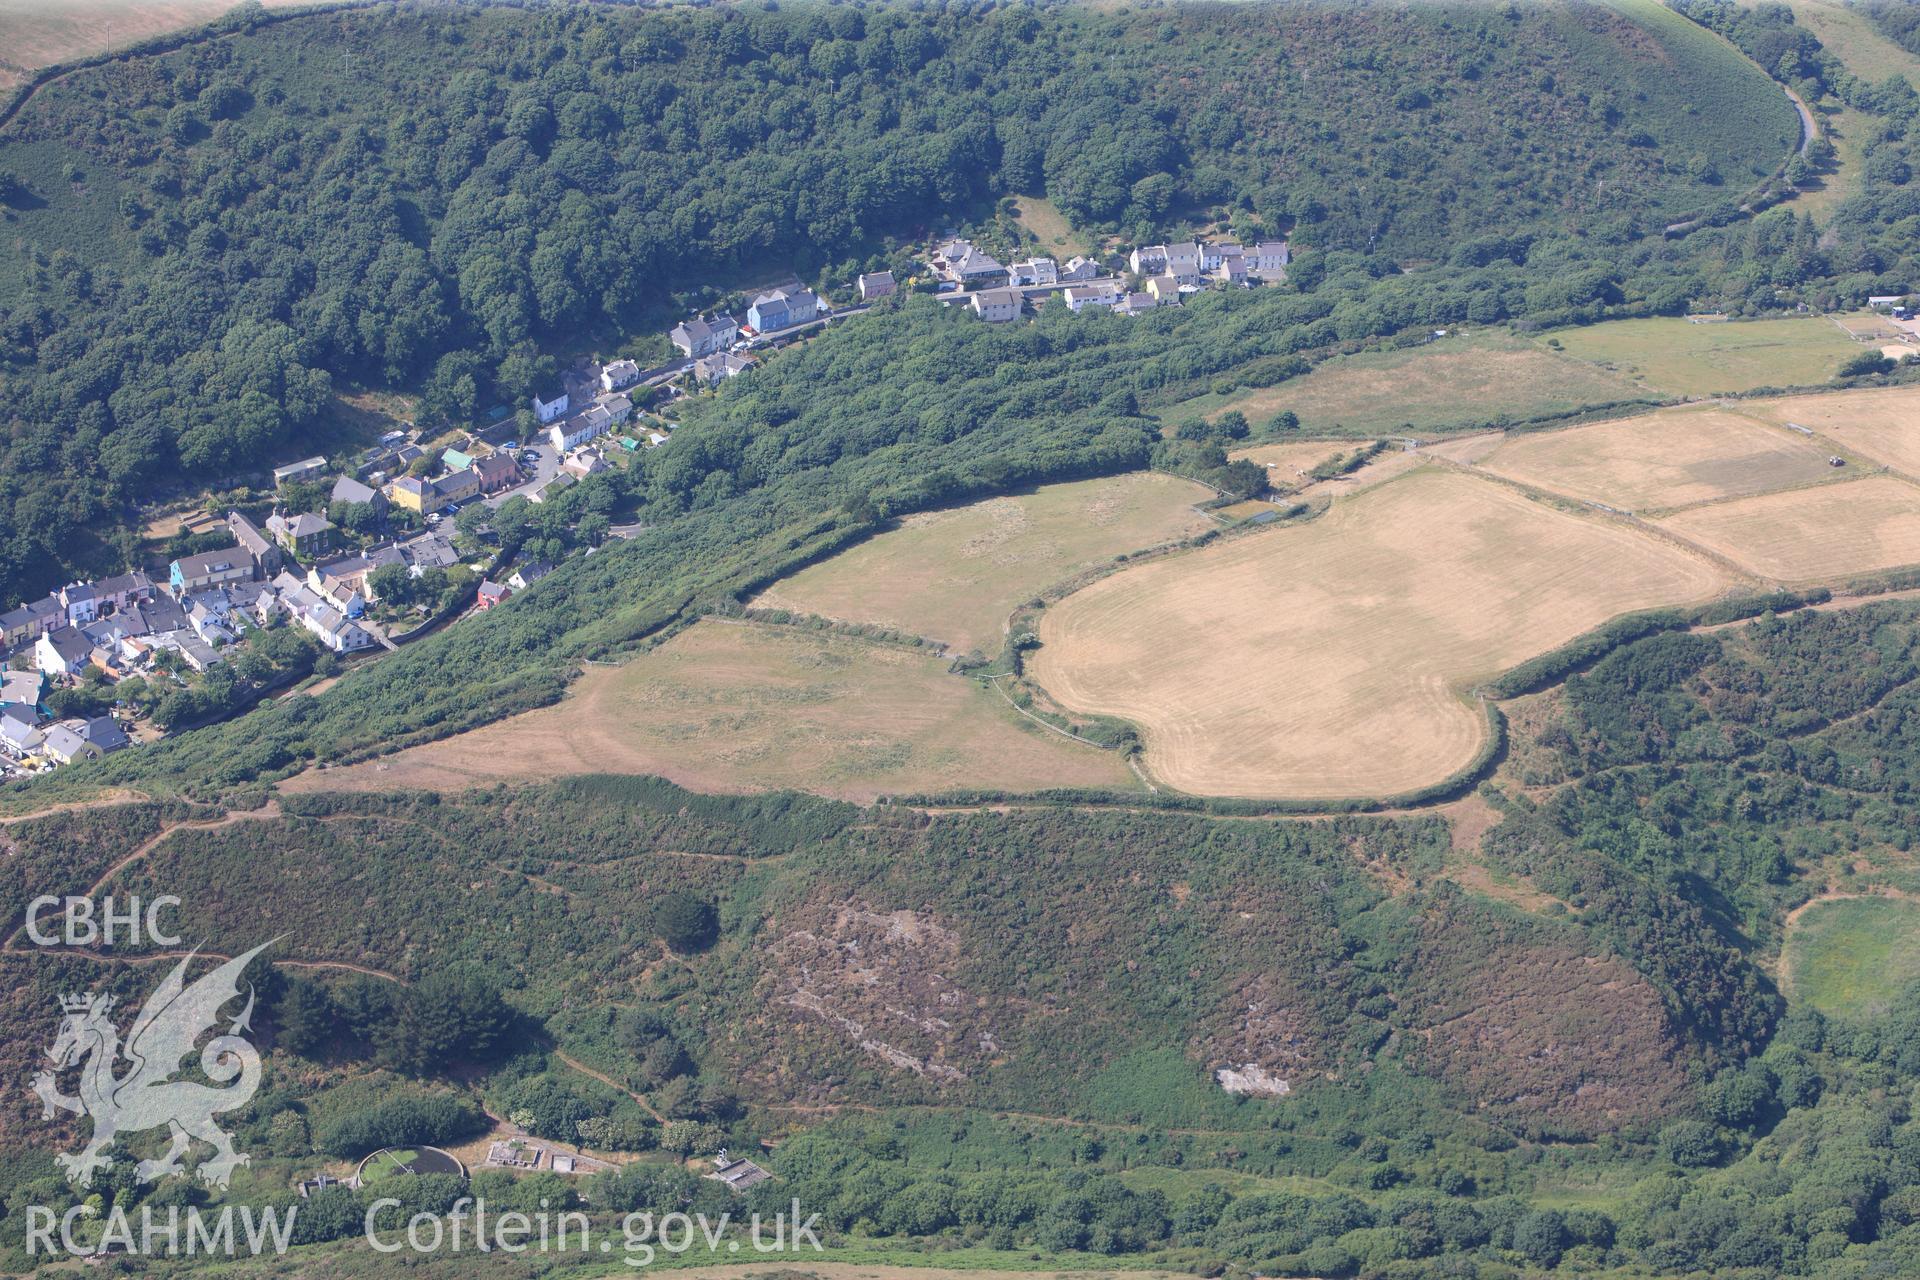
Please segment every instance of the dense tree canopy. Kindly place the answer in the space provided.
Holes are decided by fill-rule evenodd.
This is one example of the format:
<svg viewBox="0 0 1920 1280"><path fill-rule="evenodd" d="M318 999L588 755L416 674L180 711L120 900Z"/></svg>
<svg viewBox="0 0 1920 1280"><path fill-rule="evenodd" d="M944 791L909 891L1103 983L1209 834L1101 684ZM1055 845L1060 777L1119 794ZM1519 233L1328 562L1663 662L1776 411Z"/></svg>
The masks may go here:
<svg viewBox="0 0 1920 1280"><path fill-rule="evenodd" d="M1684 23L1641 23L1603 6L1418 8L1233 5L1109 14L1064 7L851 8L647 12L610 6L373 8L272 21L241 15L232 34L83 71L45 86L10 126L0 162L14 177L4 214L25 255L0 270L0 347L11 416L0 486L0 598L55 581L77 556L113 557L69 535L124 519L124 506L178 481L254 473L304 449L335 388L351 383L419 385L430 414L464 418L500 397L518 401L549 366L542 351L658 315L668 293L761 269L815 271L872 253L885 235L933 232L972 203L1010 191L1050 195L1075 222L1150 238L1166 219L1217 208L1246 234L1294 229L1301 242L1434 261L1475 237L1575 233L1613 238L1714 198L1689 156L1710 155L1727 183L1741 185L1776 165L1791 130L1780 104L1701 110L1757 96L1764 83Z"/></svg>

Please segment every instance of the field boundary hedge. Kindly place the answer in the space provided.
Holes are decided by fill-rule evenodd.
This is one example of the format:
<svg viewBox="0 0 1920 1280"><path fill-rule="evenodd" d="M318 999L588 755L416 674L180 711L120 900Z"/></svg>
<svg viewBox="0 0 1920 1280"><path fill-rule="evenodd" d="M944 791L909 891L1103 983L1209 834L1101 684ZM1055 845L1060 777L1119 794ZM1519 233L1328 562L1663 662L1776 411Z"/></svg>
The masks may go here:
<svg viewBox="0 0 1920 1280"><path fill-rule="evenodd" d="M1692 608L1665 608L1640 611L1617 617L1546 653L1515 666L1482 687L1483 695L1502 700L1540 691L1595 662L1625 644L1662 632L1735 622L1773 612L1784 612L1829 600L1832 593L1823 587L1801 592L1783 591L1724 599Z"/></svg>
<svg viewBox="0 0 1920 1280"><path fill-rule="evenodd" d="M877 803L926 808L974 807L993 804L1020 804L1063 807L1147 808L1219 817L1247 817L1362 814L1424 806L1455 799L1471 791L1504 756L1509 742L1506 716L1490 698L1478 699L1487 735L1471 760L1445 777L1425 786L1384 796L1314 799L1206 797L1164 789L1146 794L1082 788L1057 788L1027 793L978 789L881 797Z"/></svg>
<svg viewBox="0 0 1920 1280"><path fill-rule="evenodd" d="M161 55L201 42L246 33L286 21L334 11L376 7L386 0L320 0L311 4L274 10L236 8L208 21L173 32L165 33L99 53L38 68L0 104L0 131L10 125L36 93L48 83L74 73L98 67L123 59Z"/></svg>

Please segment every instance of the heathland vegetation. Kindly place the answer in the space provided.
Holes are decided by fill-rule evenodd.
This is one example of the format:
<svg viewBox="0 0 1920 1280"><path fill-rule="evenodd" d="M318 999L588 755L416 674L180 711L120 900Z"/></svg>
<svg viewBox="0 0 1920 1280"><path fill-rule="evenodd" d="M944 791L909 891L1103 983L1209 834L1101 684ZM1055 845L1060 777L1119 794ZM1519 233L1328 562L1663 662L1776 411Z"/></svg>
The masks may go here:
<svg viewBox="0 0 1920 1280"><path fill-rule="evenodd" d="M967 1241L1082 1263L1101 1257L1312 1276L1514 1269L1863 1277L1913 1266L1920 1034L1911 999L1828 963L1850 931L1889 932L1880 915L1820 913L1920 888L1910 849L1920 822L1906 740L1920 686L1920 612L1892 601L1634 641L1530 702L1468 848L1536 905L1524 910L1452 883L1460 830L1438 816L1289 822L1051 808L929 816L791 796L711 798L641 779L587 779L466 795L301 796L247 824L179 829L111 882L122 891L181 892L183 932L210 936L244 901L262 933L290 927L286 958L310 966L345 959L388 978L306 967L273 988L262 1019L289 1038L239 1131L264 1154L244 1197L279 1197L268 1174L377 1145L464 1141L477 1120L447 1094L449 1077L546 1136L667 1154L776 1137L777 1192L819 1203L836 1238ZM477 1062L377 1061L352 1026L386 1016L502 1028L494 994L473 973L489 974L514 1012ZM682 1202L698 1188L652 1158L584 1190L593 1213ZM20 1047L42 1039L56 992L96 967L13 959ZM8 1163L9 1199L68 1194L42 1153ZM8 827L8 839L33 856L73 836L55 817ZM584 1063L645 1099L661 1120L567 1063ZM37 859L35 889L66 884L60 862ZM1112 848L1132 851L1128 875L1112 875ZM674 902L672 920L629 905ZM1785 944L1786 998L1771 977Z"/></svg>

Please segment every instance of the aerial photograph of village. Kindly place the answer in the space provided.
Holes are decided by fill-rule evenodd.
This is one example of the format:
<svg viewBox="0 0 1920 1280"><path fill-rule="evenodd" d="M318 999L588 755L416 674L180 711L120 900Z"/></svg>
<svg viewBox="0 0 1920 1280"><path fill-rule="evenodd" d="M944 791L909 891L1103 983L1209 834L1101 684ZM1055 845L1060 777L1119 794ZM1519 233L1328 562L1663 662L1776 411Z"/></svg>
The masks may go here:
<svg viewBox="0 0 1920 1280"><path fill-rule="evenodd" d="M1920 1274L1920 0L0 0L0 968L0 1275L453 1280L686 1273L689 1280L1547 1280L1883 1280Z"/></svg>

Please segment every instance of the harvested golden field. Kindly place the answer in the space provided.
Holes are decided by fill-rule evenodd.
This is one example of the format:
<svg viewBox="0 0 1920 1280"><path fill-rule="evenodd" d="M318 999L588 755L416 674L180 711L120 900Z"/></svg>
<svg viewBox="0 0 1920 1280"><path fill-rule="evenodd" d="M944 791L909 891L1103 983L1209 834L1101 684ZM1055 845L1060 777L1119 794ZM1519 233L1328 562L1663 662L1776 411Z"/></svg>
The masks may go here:
<svg viewBox="0 0 1920 1280"><path fill-rule="evenodd" d="M1136 474L1046 486L1033 491L909 517L898 527L775 584L752 602L756 607L786 609L860 623L880 625L943 642L958 651L998 652L1007 615L1018 605L1049 586L1118 555L1191 536L1214 526L1193 505L1213 496L1205 487L1159 473Z"/></svg>
<svg viewBox="0 0 1920 1280"><path fill-rule="evenodd" d="M1820 582L1920 563L1920 488L1894 477L1880 474L1851 482L1700 507L1658 521L1664 527L1763 575L1790 583Z"/></svg>
<svg viewBox="0 0 1920 1280"><path fill-rule="evenodd" d="M1687 408L1553 431L1512 436L1476 463L1494 474L1551 491L1631 510L1663 509L1811 484L1833 478L1827 451L1816 441L1788 430L1763 425L1739 414L1715 408Z"/></svg>
<svg viewBox="0 0 1920 1280"><path fill-rule="evenodd" d="M1539 654L1625 611L1712 597L1727 584L1713 563L1612 520L1568 515L1485 479L1429 467L1340 502L1312 524L1260 533L1124 570L1075 593L1044 613L1030 671L1051 695L1074 710L1123 716L1141 728L1151 770L1174 787L1199 794L1315 798L1389 795L1436 782L1468 762L1482 743L1483 720L1461 693L1471 683Z"/></svg>
<svg viewBox="0 0 1920 1280"><path fill-rule="evenodd" d="M790 628L704 621L623 667L590 669L561 703L374 761L300 775L284 784L291 790L421 788L442 790L585 773L657 774L696 790L737 792L791 787L867 802L879 794L975 787L1026 791L1052 786L1138 786L1120 756L1075 742L1022 719L993 691L945 673L944 662L926 655Z"/></svg>
<svg viewBox="0 0 1920 1280"><path fill-rule="evenodd" d="M1770 421L1796 424L1809 428L1866 457L1913 476L1920 476L1920 386L1882 389L1865 389L1815 396L1790 397L1752 402L1742 407Z"/></svg>
<svg viewBox="0 0 1920 1280"><path fill-rule="evenodd" d="M1627 379L1498 330L1440 340L1409 350L1364 353L1327 360L1306 375L1272 387L1201 396L1158 411L1157 416L1169 425L1197 415L1212 420L1231 408L1241 410L1257 428L1284 409L1295 413L1306 431L1366 435L1455 430L1481 426L1500 414L1521 418L1572 411L1585 405L1610 403L1644 394Z"/></svg>

